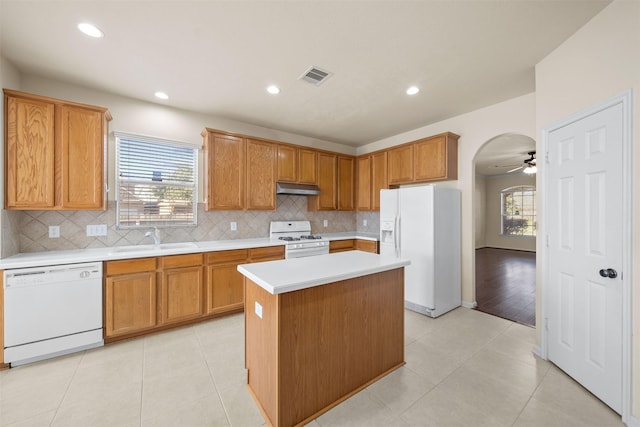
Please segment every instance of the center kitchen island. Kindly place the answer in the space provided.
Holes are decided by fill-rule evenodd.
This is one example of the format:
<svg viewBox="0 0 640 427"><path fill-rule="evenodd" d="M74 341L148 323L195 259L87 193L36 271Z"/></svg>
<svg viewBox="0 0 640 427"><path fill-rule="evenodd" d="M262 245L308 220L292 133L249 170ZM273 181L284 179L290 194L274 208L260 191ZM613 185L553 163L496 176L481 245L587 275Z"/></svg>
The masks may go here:
<svg viewBox="0 0 640 427"><path fill-rule="evenodd" d="M404 268L410 261L358 251L349 251L325 255L240 265L237 270L244 275L245 307L245 366L248 372L248 387L268 424L277 427L295 426L305 424L404 364Z"/></svg>

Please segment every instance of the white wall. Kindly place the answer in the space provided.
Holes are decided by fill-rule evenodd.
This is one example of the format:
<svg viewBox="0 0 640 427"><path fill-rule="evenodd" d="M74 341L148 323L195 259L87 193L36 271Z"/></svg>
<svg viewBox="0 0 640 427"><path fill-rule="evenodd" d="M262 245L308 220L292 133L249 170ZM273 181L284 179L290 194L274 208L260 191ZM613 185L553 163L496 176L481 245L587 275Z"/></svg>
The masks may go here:
<svg viewBox="0 0 640 427"><path fill-rule="evenodd" d="M475 181L474 208L475 230L475 248L478 249L486 246L485 239L486 241L486 181L485 177L476 174Z"/></svg>
<svg viewBox="0 0 640 427"><path fill-rule="evenodd" d="M458 150L458 179L454 184L461 190L462 196L461 240L462 260L462 299L466 306L475 303L475 225L473 204L475 184L474 157L479 149L488 141L500 135L508 133L518 133L535 139L535 94L532 93L411 131L377 141L359 148L356 154L360 155L447 131L460 135Z"/></svg>
<svg viewBox="0 0 640 427"><path fill-rule="evenodd" d="M30 93L109 108L113 118L109 127L110 132L116 131L190 143L198 147L203 146L201 133L205 127L238 133L353 155L356 151L353 147L262 127L214 116L191 112L165 106L160 103L147 102L69 84L36 76L24 74L21 79L20 88L10 87ZM108 154L109 160L109 188L115 189L114 159L115 155L113 138L110 138ZM200 155L199 168L200 172L199 183L199 200L203 201L202 157ZM115 193L112 189L108 196L110 200L115 200Z"/></svg>
<svg viewBox="0 0 640 427"><path fill-rule="evenodd" d="M616 0L543 60L536 67L536 120L537 134L541 135L542 130L553 123L628 90L633 88L633 164L640 166L640 1ZM631 280L633 291L634 334L633 351L634 374L632 380L633 413L637 423L640 416L640 274L637 261L640 253L640 170L636 166L633 170L633 249L636 271L624 276ZM539 139L537 149L541 151L542 147ZM538 269L538 283L542 274ZM540 312L536 317L540 320ZM540 296L538 287L538 302ZM538 209L544 208L539 204Z"/></svg>
<svg viewBox="0 0 640 427"><path fill-rule="evenodd" d="M485 184L485 227L484 246L497 248L530 251L536 251L536 237L528 237L504 236L501 233L501 192L505 189L516 186L525 185L530 185L535 187L536 183L535 175L530 176L523 174L514 175L490 177L484 178Z"/></svg>

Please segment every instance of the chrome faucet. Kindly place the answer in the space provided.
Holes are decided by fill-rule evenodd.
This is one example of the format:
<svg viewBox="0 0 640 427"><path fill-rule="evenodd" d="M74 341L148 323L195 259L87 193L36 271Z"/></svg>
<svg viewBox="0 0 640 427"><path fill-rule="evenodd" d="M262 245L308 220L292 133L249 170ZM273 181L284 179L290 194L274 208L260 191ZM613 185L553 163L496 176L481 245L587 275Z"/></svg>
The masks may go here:
<svg viewBox="0 0 640 427"><path fill-rule="evenodd" d="M153 240L154 245L158 245L161 243L160 240L157 227L152 228L154 229L148 231L145 233L145 237L151 237Z"/></svg>

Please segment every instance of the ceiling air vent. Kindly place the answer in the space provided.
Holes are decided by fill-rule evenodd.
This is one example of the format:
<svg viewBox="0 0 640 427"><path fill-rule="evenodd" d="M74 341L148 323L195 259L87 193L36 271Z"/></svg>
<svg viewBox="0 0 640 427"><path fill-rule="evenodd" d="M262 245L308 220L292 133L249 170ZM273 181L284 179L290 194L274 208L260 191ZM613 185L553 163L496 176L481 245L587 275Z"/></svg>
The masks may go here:
<svg viewBox="0 0 640 427"><path fill-rule="evenodd" d="M316 86L322 83L332 75L332 73L321 69L317 67L312 66L300 76L299 80L300 79Z"/></svg>

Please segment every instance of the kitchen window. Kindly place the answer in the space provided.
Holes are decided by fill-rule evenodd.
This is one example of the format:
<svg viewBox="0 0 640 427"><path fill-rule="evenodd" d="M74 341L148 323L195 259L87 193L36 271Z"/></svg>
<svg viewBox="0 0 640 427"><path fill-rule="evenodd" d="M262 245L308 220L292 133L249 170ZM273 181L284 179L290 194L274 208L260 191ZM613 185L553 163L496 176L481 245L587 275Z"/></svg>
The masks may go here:
<svg viewBox="0 0 640 427"><path fill-rule="evenodd" d="M134 228L192 226L197 225L197 149L189 144L120 133L116 133L117 228Z"/></svg>
<svg viewBox="0 0 640 427"><path fill-rule="evenodd" d="M531 186L519 186L505 189L501 192L502 208L502 235L507 236L527 236L536 237L536 208L535 204L536 192L535 187Z"/></svg>

